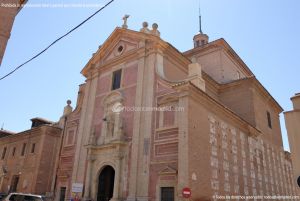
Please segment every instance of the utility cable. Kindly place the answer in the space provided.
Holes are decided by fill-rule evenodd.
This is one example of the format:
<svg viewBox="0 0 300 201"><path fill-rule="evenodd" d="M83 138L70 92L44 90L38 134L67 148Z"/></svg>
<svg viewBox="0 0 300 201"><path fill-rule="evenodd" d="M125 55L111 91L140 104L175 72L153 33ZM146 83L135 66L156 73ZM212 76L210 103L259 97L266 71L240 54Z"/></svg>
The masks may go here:
<svg viewBox="0 0 300 201"><path fill-rule="evenodd" d="M40 52L31 58L20 65L18 66L13 70L7 74L0 78L0 80L2 80L11 75L23 66L35 59L45 52L52 46L59 41L74 31L84 24L93 17L109 5L115 0L110 0L109 2L99 9L94 13L79 24L65 34L60 37L54 41L48 46Z"/></svg>

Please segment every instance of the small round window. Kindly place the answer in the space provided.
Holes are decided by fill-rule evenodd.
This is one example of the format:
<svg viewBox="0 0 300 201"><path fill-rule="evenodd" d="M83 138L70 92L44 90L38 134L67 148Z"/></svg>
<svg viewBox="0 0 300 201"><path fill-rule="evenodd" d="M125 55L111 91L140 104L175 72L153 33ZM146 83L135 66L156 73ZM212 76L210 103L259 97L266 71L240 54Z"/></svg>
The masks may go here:
<svg viewBox="0 0 300 201"><path fill-rule="evenodd" d="M119 54L122 53L122 52L124 48L122 45L117 48L119 49L117 49Z"/></svg>

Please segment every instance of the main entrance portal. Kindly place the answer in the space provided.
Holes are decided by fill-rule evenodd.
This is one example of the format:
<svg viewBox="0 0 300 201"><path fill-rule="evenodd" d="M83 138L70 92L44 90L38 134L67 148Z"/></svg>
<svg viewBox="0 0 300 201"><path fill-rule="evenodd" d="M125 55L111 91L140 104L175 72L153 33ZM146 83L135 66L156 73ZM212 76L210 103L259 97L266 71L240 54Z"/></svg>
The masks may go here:
<svg viewBox="0 0 300 201"><path fill-rule="evenodd" d="M115 171L111 166L105 166L101 172L99 176L98 186L97 201L109 201L113 196L114 183Z"/></svg>

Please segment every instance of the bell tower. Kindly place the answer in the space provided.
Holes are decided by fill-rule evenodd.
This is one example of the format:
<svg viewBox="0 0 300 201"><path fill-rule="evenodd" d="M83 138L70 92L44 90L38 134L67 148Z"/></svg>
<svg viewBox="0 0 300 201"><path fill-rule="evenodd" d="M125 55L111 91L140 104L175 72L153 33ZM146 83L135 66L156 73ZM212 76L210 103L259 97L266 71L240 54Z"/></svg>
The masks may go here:
<svg viewBox="0 0 300 201"><path fill-rule="evenodd" d="M203 33L202 30L201 18L200 5L199 7L199 33L194 36L193 38L194 44L194 48L200 47L203 46L208 43L208 39L209 39L208 35Z"/></svg>

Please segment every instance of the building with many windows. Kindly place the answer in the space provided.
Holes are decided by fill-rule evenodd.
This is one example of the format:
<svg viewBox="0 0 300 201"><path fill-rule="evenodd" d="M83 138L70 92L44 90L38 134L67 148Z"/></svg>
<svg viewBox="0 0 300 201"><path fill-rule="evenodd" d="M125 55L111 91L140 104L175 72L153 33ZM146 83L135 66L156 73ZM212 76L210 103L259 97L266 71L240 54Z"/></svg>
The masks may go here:
<svg viewBox="0 0 300 201"><path fill-rule="evenodd" d="M54 185L53 183L55 179L55 165L57 160L60 143L61 130L58 126L47 120L39 118L35 118L30 121L32 121L32 125L31 129L18 133L5 132L7 135L0 138L0 192L4 193L13 192L18 192L40 194L45 195L52 191Z"/></svg>
<svg viewBox="0 0 300 201"><path fill-rule="evenodd" d="M192 200L216 200L226 195L235 196L271 196L278 195L297 196L295 180L292 174L292 164L289 153L283 150L279 118L282 108L256 78L249 68L223 38L209 42L207 35L201 32L194 37L194 48L185 52L180 52L169 43L161 39L157 24L153 24L150 30L146 21L140 31L128 30L126 23L120 28L116 28L104 43L93 55L81 72L87 80L80 86L76 108L65 115L62 147L60 155L55 188L55 200L63 200L76 197L86 200L105 201L109 200L116 201L122 200L133 201L174 201L182 199L182 188L190 188Z"/></svg>

